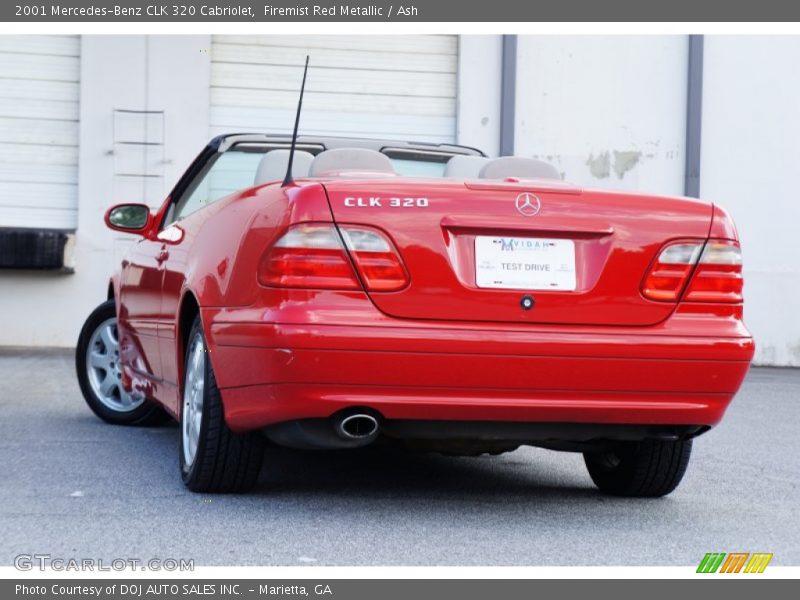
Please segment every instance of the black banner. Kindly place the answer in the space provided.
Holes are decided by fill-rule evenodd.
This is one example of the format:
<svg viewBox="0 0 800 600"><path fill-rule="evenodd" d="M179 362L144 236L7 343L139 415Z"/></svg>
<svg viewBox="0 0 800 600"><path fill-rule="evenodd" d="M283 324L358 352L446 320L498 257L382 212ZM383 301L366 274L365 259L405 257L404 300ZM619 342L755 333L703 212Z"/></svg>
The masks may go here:
<svg viewBox="0 0 800 600"><path fill-rule="evenodd" d="M672 0L668 2L644 2L640 0L561 0L557 2L508 0L412 0L406 3L395 0L182 0L162 2L152 0L11 0L0 4L0 20L15 22L212 22L217 21L240 22L475 22L729 22L780 22L800 20L800 3L783 0L762 0L758 3L735 0L724 2L698 2L694 0Z"/></svg>
<svg viewBox="0 0 800 600"><path fill-rule="evenodd" d="M650 600L673 600L677 597L695 597L701 594L722 595L729 599L744 598L796 597L797 581L788 580L747 578L741 577L724 579L712 576L703 580L388 580L311 579L307 580L86 580L67 579L59 580L7 580L0 582L0 596L5 600L130 600L141 598L152 600L265 600L285 600L308 598L339 600L421 600L434 599L485 600L490 597L506 600L530 600L537 597L570 598L646 598Z"/></svg>

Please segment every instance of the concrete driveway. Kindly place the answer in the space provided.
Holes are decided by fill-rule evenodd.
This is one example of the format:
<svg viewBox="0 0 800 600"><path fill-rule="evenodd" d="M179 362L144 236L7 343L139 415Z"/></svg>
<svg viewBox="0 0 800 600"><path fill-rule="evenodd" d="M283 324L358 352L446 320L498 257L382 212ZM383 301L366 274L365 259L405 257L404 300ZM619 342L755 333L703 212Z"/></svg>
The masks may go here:
<svg viewBox="0 0 800 600"><path fill-rule="evenodd" d="M245 496L213 496L188 493L180 481L177 464L178 429L173 426L150 428L113 427L100 422L85 406L76 382L71 351L1 350L0 355L0 482L0 564L10 565L17 554L47 553L57 557L132 558L191 558L198 565L697 565L705 552L774 552L773 565L800 565L800 436L800 369L753 369L721 427L698 439L686 478L675 494L660 500L615 499L598 494L589 479L580 455L527 448L498 457L450 458L385 450L316 453L270 450L257 491Z"/></svg>

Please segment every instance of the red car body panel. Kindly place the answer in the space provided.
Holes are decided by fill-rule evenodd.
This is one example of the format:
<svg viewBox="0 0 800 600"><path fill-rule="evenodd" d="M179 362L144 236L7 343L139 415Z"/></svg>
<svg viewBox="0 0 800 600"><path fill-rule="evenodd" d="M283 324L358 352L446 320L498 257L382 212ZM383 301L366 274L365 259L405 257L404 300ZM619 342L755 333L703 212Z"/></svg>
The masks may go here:
<svg viewBox="0 0 800 600"><path fill-rule="evenodd" d="M161 230L169 198L124 263L116 283L122 359L126 384L160 403L178 417L183 363L182 316L190 302L199 306L211 360L221 392L228 426L239 432L288 421L329 416L345 407L369 407L389 419L688 425L717 425L746 375L755 343L742 322L742 303L660 302L646 299L639 290L644 274L666 242L677 240L738 239L731 218L718 206L697 200L584 190L548 181L465 182L395 178L351 180L304 180L283 189L274 183L234 193ZM256 275L265 252L291 225L300 223L360 224L378 228L391 238L411 276L408 286L397 292L274 288L260 285ZM534 310L520 310L520 290L477 289L474 272L474 236L480 234L574 239L579 268L575 292L537 291ZM427 198L427 207L360 206L347 198ZM517 213L513 199L521 192L535 193L541 201L541 214L528 218Z"/></svg>
<svg viewBox="0 0 800 600"><path fill-rule="evenodd" d="M337 223L367 224L380 228L391 235L412 275L410 287L395 294L371 294L375 303L384 313L403 318L530 323L651 325L666 319L675 305L646 300L639 292L642 276L656 251L668 240L679 238L707 238L713 206L705 202L628 194L593 191L551 185L547 182L483 185L476 190L460 183L444 181L415 183L334 181L325 184ZM519 310L520 290L476 289L474 243L476 234L569 239L575 243L575 258L578 266L576 291L557 292L545 290L536 292L536 310ZM346 207L347 199L419 195L422 189L430 205L424 209ZM520 215L514 207L515 198L523 192L533 192L541 199L542 209L531 219Z"/></svg>

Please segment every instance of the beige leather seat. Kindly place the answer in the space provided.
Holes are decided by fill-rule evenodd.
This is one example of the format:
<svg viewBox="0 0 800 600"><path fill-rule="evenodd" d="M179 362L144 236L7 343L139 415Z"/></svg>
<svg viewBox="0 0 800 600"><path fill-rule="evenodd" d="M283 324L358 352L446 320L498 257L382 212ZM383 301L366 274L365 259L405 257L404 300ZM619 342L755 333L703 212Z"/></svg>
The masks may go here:
<svg viewBox="0 0 800 600"><path fill-rule="evenodd" d="M278 149L267 152L261 160L257 169L254 180L254 185L261 185L268 182L275 181L280 181L284 179L287 169L290 150ZM294 178L308 177L310 166L315 157L309 152L296 150L293 161L292 174Z"/></svg>
<svg viewBox="0 0 800 600"><path fill-rule="evenodd" d="M444 174L444 178L465 179L473 179L478 178L480 170L491 160L485 157L458 155L450 158L446 164Z"/></svg>
<svg viewBox="0 0 800 600"><path fill-rule="evenodd" d="M479 172L479 178L484 179L503 179L509 177L525 178L556 179L560 180L561 176L557 169L552 165L543 161L531 158L510 156L494 159L488 162Z"/></svg>
<svg viewBox="0 0 800 600"><path fill-rule="evenodd" d="M395 175L396 172L390 159L385 155L375 150L360 148L338 148L324 151L316 156L310 166L309 176L318 177L333 173L348 171L366 172L378 174Z"/></svg>

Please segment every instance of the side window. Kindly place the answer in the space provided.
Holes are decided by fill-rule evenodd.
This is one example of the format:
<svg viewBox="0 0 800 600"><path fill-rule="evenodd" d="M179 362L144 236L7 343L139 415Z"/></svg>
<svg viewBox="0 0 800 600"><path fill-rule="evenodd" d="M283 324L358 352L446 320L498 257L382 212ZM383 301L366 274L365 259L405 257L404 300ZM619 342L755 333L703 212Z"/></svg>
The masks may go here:
<svg viewBox="0 0 800 600"><path fill-rule="evenodd" d="M200 209L230 194L253 185L255 174L259 163L264 154L263 152L243 151L233 148L211 160L204 170L175 203L167 222L179 221Z"/></svg>

